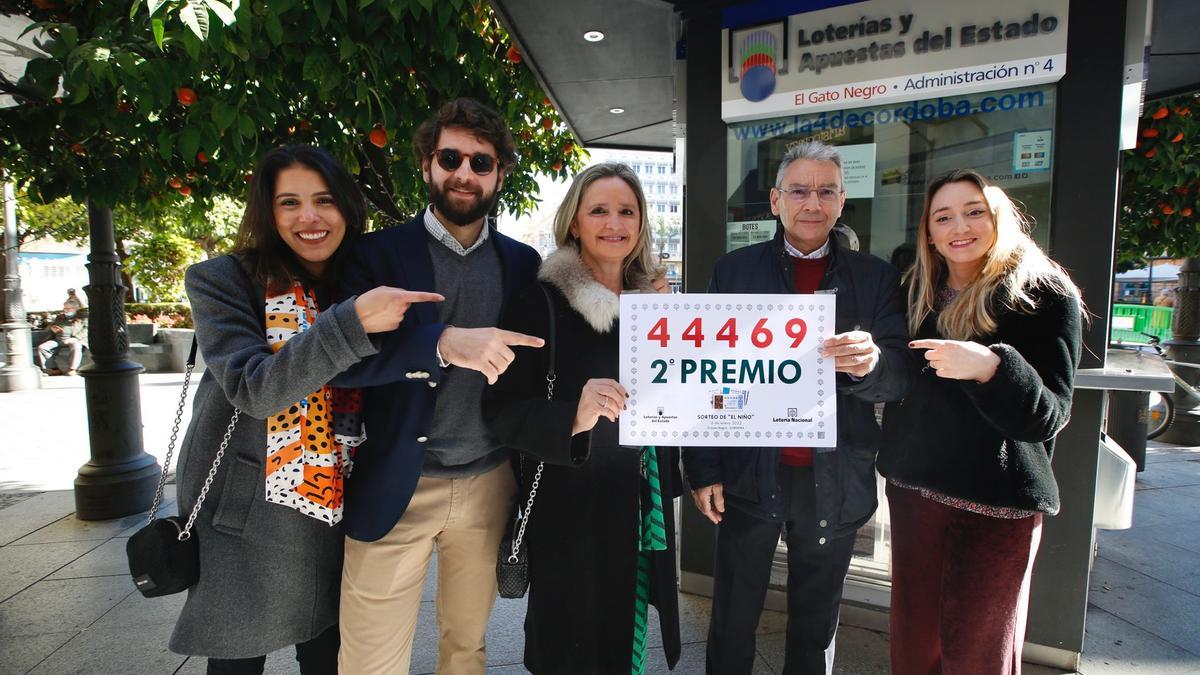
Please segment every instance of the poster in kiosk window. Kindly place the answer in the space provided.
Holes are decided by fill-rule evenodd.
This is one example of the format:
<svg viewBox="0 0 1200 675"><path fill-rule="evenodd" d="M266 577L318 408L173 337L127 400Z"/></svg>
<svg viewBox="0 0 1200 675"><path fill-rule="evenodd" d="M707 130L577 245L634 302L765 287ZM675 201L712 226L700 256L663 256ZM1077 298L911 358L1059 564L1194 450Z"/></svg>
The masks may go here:
<svg viewBox="0 0 1200 675"><path fill-rule="evenodd" d="M627 408L618 419L621 445L655 445L754 447L763 446L834 447L837 439L836 380L833 360L819 356L822 341L833 335L836 296L831 293L775 295L745 294L691 294L672 296L625 294L621 295L620 343L621 383L629 393Z"/></svg>

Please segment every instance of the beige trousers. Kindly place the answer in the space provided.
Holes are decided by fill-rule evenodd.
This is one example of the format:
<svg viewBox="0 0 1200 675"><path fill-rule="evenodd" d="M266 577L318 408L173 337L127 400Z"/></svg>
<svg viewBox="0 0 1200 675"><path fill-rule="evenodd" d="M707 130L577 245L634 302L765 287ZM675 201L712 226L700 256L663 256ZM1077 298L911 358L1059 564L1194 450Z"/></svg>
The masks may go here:
<svg viewBox="0 0 1200 675"><path fill-rule="evenodd" d="M341 589L339 673L346 675L405 675L409 672L413 641L424 582L435 546L438 553L436 610L439 633L437 675L482 675L486 666L485 633L497 592L495 568L499 543L504 533L516 487L510 464L506 463L484 474L461 478L421 477L408 508L392 530L376 542L363 542L347 537Z"/></svg>

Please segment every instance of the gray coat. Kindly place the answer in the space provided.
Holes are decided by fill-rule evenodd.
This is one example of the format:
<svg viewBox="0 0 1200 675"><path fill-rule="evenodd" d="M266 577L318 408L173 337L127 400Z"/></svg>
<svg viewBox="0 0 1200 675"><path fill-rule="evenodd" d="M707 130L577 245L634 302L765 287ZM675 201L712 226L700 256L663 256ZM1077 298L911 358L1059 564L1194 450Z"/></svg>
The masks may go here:
<svg viewBox="0 0 1200 675"><path fill-rule="evenodd" d="M263 335L265 290L244 272L233 257L227 256L192 265L186 273L186 290L192 305L198 342L207 367L196 392L191 422L183 441L177 469L178 502L185 517L191 511L210 468L235 406L243 411L195 525L200 551L200 580L189 592L169 645L177 653L224 658L247 658L312 639L337 622L343 543L341 526L332 527L287 507L265 502L266 418L321 387L341 371L376 351L357 317L351 300L322 311L309 330L290 339L279 353L272 353Z"/></svg>

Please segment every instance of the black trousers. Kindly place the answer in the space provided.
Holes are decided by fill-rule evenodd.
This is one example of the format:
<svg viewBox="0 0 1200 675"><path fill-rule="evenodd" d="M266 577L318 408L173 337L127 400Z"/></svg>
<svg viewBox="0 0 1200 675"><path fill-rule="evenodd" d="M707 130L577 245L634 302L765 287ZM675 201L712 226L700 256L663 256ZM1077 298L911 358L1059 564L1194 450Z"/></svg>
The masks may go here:
<svg viewBox="0 0 1200 675"><path fill-rule="evenodd" d="M854 535L832 538L820 533L815 512L815 488L812 468L784 467L780 469L780 488L786 508L784 522L762 519L734 497L726 496L724 517L717 528L713 605L707 645L707 672L711 675L743 675L751 673L755 657L755 635L769 583L772 559L782 532L788 555L787 598L788 613L786 637L784 675L828 675L832 670L843 585L852 555Z"/></svg>
<svg viewBox="0 0 1200 675"><path fill-rule="evenodd" d="M337 658L340 645L339 627L335 624L313 639L296 645L296 657L302 675L337 675ZM261 675L264 670L266 655L241 659L228 659L208 658L207 675Z"/></svg>

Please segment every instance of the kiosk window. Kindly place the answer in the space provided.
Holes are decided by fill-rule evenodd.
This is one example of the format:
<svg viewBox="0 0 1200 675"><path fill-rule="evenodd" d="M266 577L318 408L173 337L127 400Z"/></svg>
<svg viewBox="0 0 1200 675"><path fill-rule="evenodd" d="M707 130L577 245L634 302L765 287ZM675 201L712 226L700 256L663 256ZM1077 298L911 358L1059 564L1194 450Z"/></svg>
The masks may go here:
<svg viewBox="0 0 1200 675"><path fill-rule="evenodd" d="M769 195L783 154L797 142L817 139L838 147L842 154L847 197L841 221L854 230L861 249L893 262L903 270L914 258L916 230L923 206L924 190L929 181L953 168L975 168L1022 203L1035 224L1032 235L1044 249L1049 239L1055 105L1055 90L1052 85L762 120L728 125L728 150L726 251L772 238L777 223L770 210ZM874 588L890 579L890 521L881 478L877 485L880 507L872 520L858 531L846 597L854 597L855 589ZM786 571L784 558L778 557L774 566L778 577Z"/></svg>
<svg viewBox="0 0 1200 675"><path fill-rule="evenodd" d="M1049 230L1055 91L1051 85L846 110L838 110L728 125L727 250L758 241L773 234L769 197L780 161L790 146L804 140L820 140L839 147L843 154L847 199L841 221L855 230L861 249L905 266L911 259L917 223L920 217L925 186L933 178L953 168L975 168L1016 198L1036 222L1032 235L1046 247Z"/></svg>

